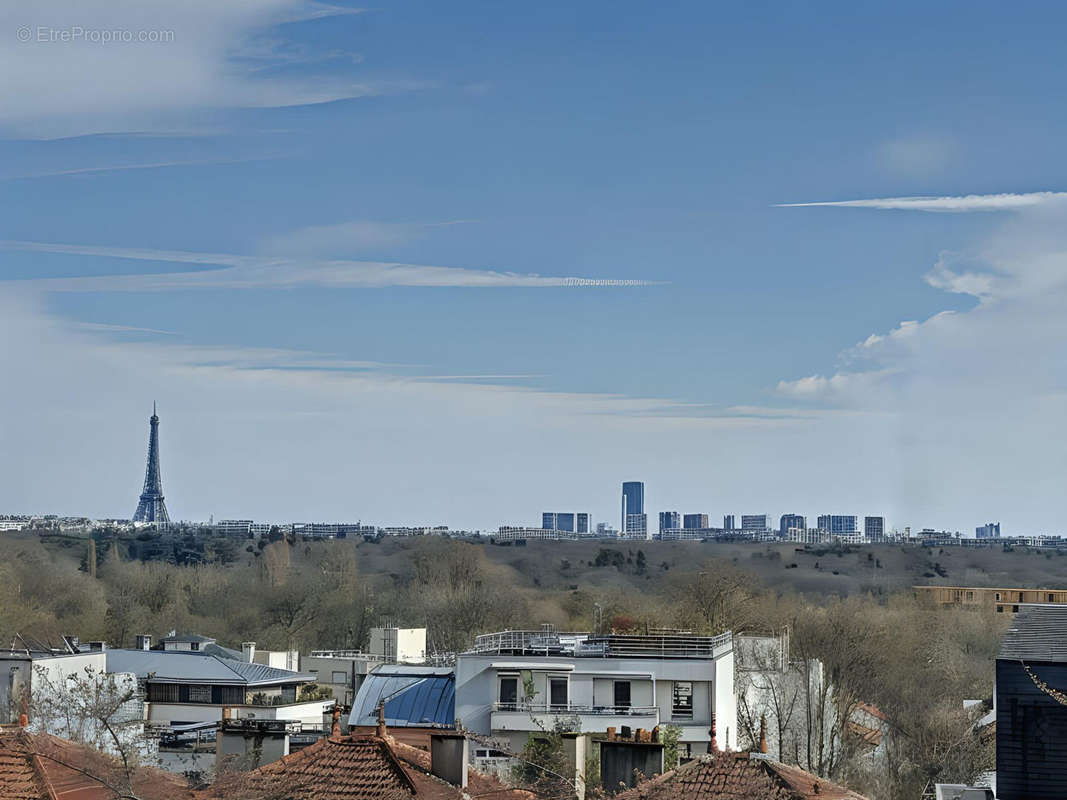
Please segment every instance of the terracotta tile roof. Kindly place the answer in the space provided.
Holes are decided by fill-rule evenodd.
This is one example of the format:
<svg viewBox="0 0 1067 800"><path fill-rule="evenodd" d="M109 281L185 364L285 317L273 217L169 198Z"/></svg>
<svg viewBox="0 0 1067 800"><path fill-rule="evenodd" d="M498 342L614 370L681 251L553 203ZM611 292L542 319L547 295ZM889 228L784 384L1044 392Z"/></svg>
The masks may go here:
<svg viewBox="0 0 1067 800"><path fill-rule="evenodd" d="M861 795L802 770L763 758L750 758L749 753L721 753L714 756L704 756L617 795L615 800L866 800Z"/></svg>
<svg viewBox="0 0 1067 800"><path fill-rule="evenodd" d="M0 732L0 800L114 800L116 793L107 784L117 785L123 774L114 758L71 741L45 734L31 734L21 728ZM133 788L139 796L177 800L192 797L184 780L175 775L152 769L140 769L133 776Z"/></svg>
<svg viewBox="0 0 1067 800"><path fill-rule="evenodd" d="M390 745L393 752L403 765L411 778L420 787L418 798L446 799L457 798L462 795L453 787L428 774L430 769L430 754L426 751L394 740L390 737ZM493 800L532 800L536 797L533 793L519 789L509 789L495 777L480 772L472 768L468 768L468 782L466 793L472 797L491 793Z"/></svg>
<svg viewBox="0 0 1067 800"><path fill-rule="evenodd" d="M226 776L207 789L197 794L198 800L262 800L450 800L459 800L464 796L461 790L429 774L429 753L387 738L364 735L352 735L320 740L311 746L252 771ZM472 769L468 774L468 795L492 792L494 800L528 800L534 795L516 790L509 790L497 780Z"/></svg>

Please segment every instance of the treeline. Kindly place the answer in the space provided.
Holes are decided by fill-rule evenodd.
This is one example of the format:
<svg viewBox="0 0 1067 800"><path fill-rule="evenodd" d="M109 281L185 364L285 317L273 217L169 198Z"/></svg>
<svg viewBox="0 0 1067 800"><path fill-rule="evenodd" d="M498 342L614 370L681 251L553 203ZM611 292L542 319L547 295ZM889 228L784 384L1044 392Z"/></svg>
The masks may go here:
<svg viewBox="0 0 1067 800"><path fill-rule="evenodd" d="M994 660L1004 621L982 612L940 610L923 606L909 594L812 600L765 585L731 561L705 557L686 570L647 565L643 554L598 554L586 568L600 574L606 566L641 575L642 587L582 585L587 573L567 566L569 584L549 590L525 579L515 568L488 560L485 545L424 536L391 546L342 540L327 542L235 540L241 546L208 562L139 561L138 542L104 540L89 551L87 540L45 543L33 536L13 535L0 539L0 633L6 645L18 635L55 644L67 633L129 647L140 632L159 637L173 630L203 633L230 647L251 639L268 649L361 649L374 625L427 626L431 649L442 652L464 649L481 632L551 623L563 630L592 630L595 612L605 628L639 631L655 627L682 628L705 633L790 631L794 659L819 658L825 665L838 711L828 735L839 744L839 757L814 759L804 766L851 785L876 800L918 796L928 781L966 782L993 765L990 747L971 734L972 720L961 701L991 697ZM858 702L872 703L887 715L890 730L885 761L866 759L848 729L848 715Z"/></svg>

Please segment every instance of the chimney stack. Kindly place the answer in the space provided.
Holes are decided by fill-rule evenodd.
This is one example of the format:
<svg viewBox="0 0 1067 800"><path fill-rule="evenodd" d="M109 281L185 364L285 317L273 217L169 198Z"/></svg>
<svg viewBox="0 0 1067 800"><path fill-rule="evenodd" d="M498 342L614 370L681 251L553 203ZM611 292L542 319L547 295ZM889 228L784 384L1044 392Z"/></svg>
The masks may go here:
<svg viewBox="0 0 1067 800"><path fill-rule="evenodd" d="M384 709L384 701L379 703L378 708L376 734L379 738L386 738L387 733Z"/></svg>
<svg viewBox="0 0 1067 800"><path fill-rule="evenodd" d="M463 734L431 734L430 741L430 772L437 777L458 788L463 789L467 788L469 756L469 747L467 739Z"/></svg>
<svg viewBox="0 0 1067 800"><path fill-rule="evenodd" d="M709 752L718 752L718 747L716 735L716 716L714 710L711 715L710 737Z"/></svg>
<svg viewBox="0 0 1067 800"><path fill-rule="evenodd" d="M341 730L340 721L341 711L339 706L335 704L333 708L332 717L331 738L336 739L341 738Z"/></svg>
<svg viewBox="0 0 1067 800"><path fill-rule="evenodd" d="M253 663L255 657L256 643L252 641L242 643L242 658L248 663Z"/></svg>
<svg viewBox="0 0 1067 800"><path fill-rule="evenodd" d="M765 715L761 715L760 730L760 735L759 750L762 754L766 754L768 752L768 748L766 736L766 719Z"/></svg>

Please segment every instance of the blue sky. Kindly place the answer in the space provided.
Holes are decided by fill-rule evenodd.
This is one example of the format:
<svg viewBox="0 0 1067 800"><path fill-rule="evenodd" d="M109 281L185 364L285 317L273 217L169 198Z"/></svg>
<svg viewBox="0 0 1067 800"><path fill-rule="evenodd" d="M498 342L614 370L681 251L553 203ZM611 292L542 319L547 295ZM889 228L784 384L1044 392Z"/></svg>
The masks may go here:
<svg viewBox="0 0 1067 800"><path fill-rule="evenodd" d="M65 387L42 400L25 391L5 400L7 448L34 455L0 482L2 510L128 515L137 498L148 404L162 403L165 482L173 516L437 522L475 527L537 520L541 509L579 507L614 522L619 481L644 476L651 510L887 514L891 524L969 529L994 517L1026 533L1053 529L1064 460L1040 445L1060 419L1063 355L1057 326L1013 340L1058 291L1057 242L1031 250L1058 230L1059 198L966 214L875 208L781 208L777 204L913 196L1021 195L1063 189L1062 10L1055 4L870 4L390 3L372 8L270 0L228 5L51 2L0 13L0 62L9 76L0 113L0 295L8 321L1 365L14 386ZM39 30L173 30L169 43L39 42ZM1012 391L1041 406L1009 406L991 394L1010 374ZM563 277L649 283L637 286L556 286ZM1013 284L975 293L973 276L1007 275ZM917 337L886 336L904 321L926 322ZM52 449L61 416L79 441ZM83 462L103 458L105 468L86 478ZM451 268L399 270L366 263Z"/></svg>

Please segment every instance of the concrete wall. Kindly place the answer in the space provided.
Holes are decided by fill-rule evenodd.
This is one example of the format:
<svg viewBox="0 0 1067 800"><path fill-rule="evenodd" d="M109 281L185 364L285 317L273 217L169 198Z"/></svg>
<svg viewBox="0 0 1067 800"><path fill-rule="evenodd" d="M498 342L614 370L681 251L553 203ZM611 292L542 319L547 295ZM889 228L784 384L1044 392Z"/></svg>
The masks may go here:
<svg viewBox="0 0 1067 800"><path fill-rule="evenodd" d="M732 650L728 655L721 656L716 659L716 671L718 679L715 684L713 706L716 716L717 742L720 749L737 749L738 739L737 703L734 687L734 655Z"/></svg>

